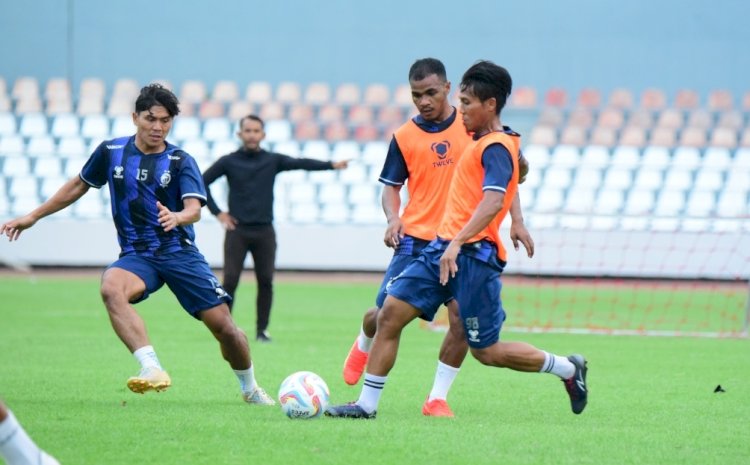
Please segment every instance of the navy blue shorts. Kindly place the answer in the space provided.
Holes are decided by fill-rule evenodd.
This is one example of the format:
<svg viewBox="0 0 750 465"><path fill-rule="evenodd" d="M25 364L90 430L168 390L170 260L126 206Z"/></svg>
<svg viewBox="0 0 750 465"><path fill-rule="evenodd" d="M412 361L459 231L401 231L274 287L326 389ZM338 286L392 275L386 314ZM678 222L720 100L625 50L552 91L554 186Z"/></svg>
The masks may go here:
<svg viewBox="0 0 750 465"><path fill-rule="evenodd" d="M429 241L406 235L400 242L385 273L385 275L378 292L375 303L378 308L382 308L384 301L388 294L387 289L388 284L404 270L421 252L429 243ZM446 304L454 298L451 297L447 300L443 302Z"/></svg>
<svg viewBox="0 0 750 465"><path fill-rule="evenodd" d="M438 239L427 246L419 256L409 264L399 276L392 280L387 290L388 294L406 302L420 310L424 319L432 320L440 305L454 296L458 303L460 317L463 323L468 343L472 348L485 348L497 342L505 316L500 296L502 284L500 278L504 265L496 255L496 250L492 244L484 242L478 246L465 244L457 258L458 272L444 287L439 281L439 261L448 243Z"/></svg>
<svg viewBox="0 0 750 465"><path fill-rule="evenodd" d="M213 273L202 254L195 249L184 249L179 251L159 256L144 256L133 254L122 256L107 268L117 267L136 274L146 285L146 289L142 295L131 303L137 303L146 299L166 283L185 310L196 319L200 319L199 312L231 301L231 297L227 294Z"/></svg>

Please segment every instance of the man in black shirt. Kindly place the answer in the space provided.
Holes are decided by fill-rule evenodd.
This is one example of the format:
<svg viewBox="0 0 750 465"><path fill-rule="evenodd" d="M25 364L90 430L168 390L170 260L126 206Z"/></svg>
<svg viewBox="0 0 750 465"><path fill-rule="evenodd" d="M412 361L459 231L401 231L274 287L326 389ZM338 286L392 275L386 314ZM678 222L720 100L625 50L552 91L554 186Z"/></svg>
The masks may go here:
<svg viewBox="0 0 750 465"><path fill-rule="evenodd" d="M220 158L202 174L207 192L207 205L211 213L215 215L226 230L224 249L224 266L223 287L234 299L247 251L252 255L258 287L256 302L257 309L256 340L270 343L268 328L273 295L273 279L277 246L273 220L273 195L276 175L283 171L300 169L309 171L337 169L345 169L348 165L348 161L331 162L305 158L298 158L266 151L259 146L265 135L263 121L254 114L241 118L238 135L244 144L240 149ZM229 185L228 202L228 212L221 211L211 195L210 184L224 175Z"/></svg>

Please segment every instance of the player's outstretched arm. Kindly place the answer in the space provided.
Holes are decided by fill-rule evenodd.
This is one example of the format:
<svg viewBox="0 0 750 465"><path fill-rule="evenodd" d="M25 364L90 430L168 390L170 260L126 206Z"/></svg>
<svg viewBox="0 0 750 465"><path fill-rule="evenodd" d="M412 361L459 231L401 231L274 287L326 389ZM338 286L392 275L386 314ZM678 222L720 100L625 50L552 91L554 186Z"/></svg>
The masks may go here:
<svg viewBox="0 0 750 465"><path fill-rule="evenodd" d="M518 192L517 192L511 205L510 214L512 221L510 229L510 237L516 251L519 251L519 240L524 246L529 258L533 257L534 251L534 242L529 232L525 226L520 203L520 197Z"/></svg>
<svg viewBox="0 0 750 465"><path fill-rule="evenodd" d="M31 228L35 223L41 219L65 208L75 202L88 191L89 185L84 182L77 176L68 181L51 197L41 205L26 215L16 218L5 223L0 226L0 236L4 234L12 241L18 239L22 231Z"/></svg>

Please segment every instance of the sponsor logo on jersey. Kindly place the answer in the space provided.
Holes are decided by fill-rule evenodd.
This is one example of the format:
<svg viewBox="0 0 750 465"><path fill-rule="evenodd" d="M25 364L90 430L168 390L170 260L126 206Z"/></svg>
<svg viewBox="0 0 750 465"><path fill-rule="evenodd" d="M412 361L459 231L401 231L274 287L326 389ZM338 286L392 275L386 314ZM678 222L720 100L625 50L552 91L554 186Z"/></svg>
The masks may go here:
<svg viewBox="0 0 750 465"><path fill-rule="evenodd" d="M112 150L119 149L124 147L124 145L106 145L106 148L110 150Z"/></svg>
<svg viewBox="0 0 750 465"><path fill-rule="evenodd" d="M123 166L119 166L119 165L114 167L114 171L113 178L118 179L123 179L123 173L124 169Z"/></svg>
<svg viewBox="0 0 750 465"><path fill-rule="evenodd" d="M168 159L171 160L181 160L181 156L171 155L172 154L168 155Z"/></svg>

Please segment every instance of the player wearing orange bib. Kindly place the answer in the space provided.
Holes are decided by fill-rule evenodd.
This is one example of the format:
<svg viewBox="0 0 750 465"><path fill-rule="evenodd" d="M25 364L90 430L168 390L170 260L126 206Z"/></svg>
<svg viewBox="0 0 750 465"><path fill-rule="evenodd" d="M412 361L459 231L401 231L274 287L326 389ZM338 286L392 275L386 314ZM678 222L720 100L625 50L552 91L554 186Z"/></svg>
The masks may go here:
<svg viewBox="0 0 750 465"><path fill-rule="evenodd" d="M447 79L444 65L438 59L426 58L415 61L409 72L409 81L414 102L419 114L396 130L391 142L379 180L384 184L382 203L388 222L384 240L385 244L394 249L394 255L387 269L376 299L376 305L365 314L359 336L352 346L345 362L343 371L344 381L353 386L358 382L364 370L376 328L377 313L386 298L386 287L422 250L434 238L446 204L449 184L464 148L472 141L456 110L449 104L450 83ZM446 401L448 392L468 351L458 314L458 307L454 299L450 298L444 302L448 309L450 326L440 350L438 365L433 387L422 408L423 414L429 416L454 416ZM520 240L529 251L533 247L531 239L522 222L515 222L511 234L514 241ZM405 184L408 188L409 200L402 214L400 191Z"/></svg>
<svg viewBox="0 0 750 465"><path fill-rule="evenodd" d="M452 297L457 300L466 340L473 356L483 364L526 372L546 372L554 374L563 380L574 413L580 414L587 404L586 361L581 355L559 356L538 349L526 343L499 341L499 335L505 315L500 296L501 288L500 276L506 263L506 253L498 234L499 226L518 199L516 195L519 178L518 159L520 136L500 123L500 113L511 91L511 77L505 69L490 62L480 61L467 70L461 82L460 109L466 129L474 133L474 142L467 147L456 168L449 190L445 211L435 239L388 285L388 295L378 317L376 334L371 350L363 387L358 400L354 403L330 407L326 412L328 416L350 418L374 418L387 376L394 364L403 327L418 317L431 319L441 303Z"/></svg>

